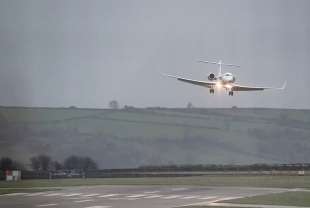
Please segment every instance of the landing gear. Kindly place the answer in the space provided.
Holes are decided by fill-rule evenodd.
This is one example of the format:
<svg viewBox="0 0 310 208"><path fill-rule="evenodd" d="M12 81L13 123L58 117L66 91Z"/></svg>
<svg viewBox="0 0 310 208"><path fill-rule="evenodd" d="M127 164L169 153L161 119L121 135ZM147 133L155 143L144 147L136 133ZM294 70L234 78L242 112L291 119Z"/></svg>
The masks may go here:
<svg viewBox="0 0 310 208"><path fill-rule="evenodd" d="M214 89L211 89L209 90L210 94L214 94Z"/></svg>
<svg viewBox="0 0 310 208"><path fill-rule="evenodd" d="M228 93L229 96L233 96L233 91L229 91L229 95Z"/></svg>

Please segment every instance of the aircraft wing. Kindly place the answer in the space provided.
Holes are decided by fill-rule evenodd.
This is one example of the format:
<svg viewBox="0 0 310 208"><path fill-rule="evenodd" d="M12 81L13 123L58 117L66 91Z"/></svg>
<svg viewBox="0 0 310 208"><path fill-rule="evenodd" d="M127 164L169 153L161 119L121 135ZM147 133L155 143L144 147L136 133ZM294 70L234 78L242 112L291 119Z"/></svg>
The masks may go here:
<svg viewBox="0 0 310 208"><path fill-rule="evenodd" d="M284 90L286 86L286 82L285 82L282 87L278 88L268 87L257 87L247 86L235 84L232 85L231 90L234 91L260 91L269 89Z"/></svg>
<svg viewBox="0 0 310 208"><path fill-rule="evenodd" d="M216 82L201 81L197 80L190 79L184 78L177 76L162 74L165 76L166 76L170 77L175 78L180 81L188 83L195 85L201 86L209 88L212 88L215 84L216 86Z"/></svg>

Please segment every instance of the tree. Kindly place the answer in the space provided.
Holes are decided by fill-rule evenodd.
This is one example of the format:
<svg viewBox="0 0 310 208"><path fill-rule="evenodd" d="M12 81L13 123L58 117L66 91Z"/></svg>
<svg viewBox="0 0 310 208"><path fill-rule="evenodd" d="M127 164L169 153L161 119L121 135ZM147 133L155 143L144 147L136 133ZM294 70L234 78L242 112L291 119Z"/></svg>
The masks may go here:
<svg viewBox="0 0 310 208"><path fill-rule="evenodd" d="M113 100L109 102L109 108L114 109L119 109L119 105L118 101L114 100Z"/></svg>
<svg viewBox="0 0 310 208"><path fill-rule="evenodd" d="M91 170L95 170L97 169L97 165L94 160L88 157L84 157L86 158L83 158L83 167L82 167L84 171Z"/></svg>
<svg viewBox="0 0 310 208"><path fill-rule="evenodd" d="M37 157L33 157L29 160L31 161L31 166L33 170L37 170L46 171L50 170L51 166L51 162L52 162L51 158L49 156L45 155L41 154L43 155L35 156Z"/></svg>
<svg viewBox="0 0 310 208"><path fill-rule="evenodd" d="M51 163L51 158L49 156L45 155L39 155L38 158L40 162L41 166L41 168L44 172L45 171L49 170Z"/></svg>
<svg viewBox="0 0 310 208"><path fill-rule="evenodd" d="M0 159L0 169L3 171L9 170L13 170L14 169L13 164L13 160L11 158L7 157L4 157Z"/></svg>
<svg viewBox="0 0 310 208"><path fill-rule="evenodd" d="M81 169L79 157L74 155L72 155L65 159L64 164L65 169L72 170L76 170Z"/></svg>
<svg viewBox="0 0 310 208"><path fill-rule="evenodd" d="M97 169L97 165L94 161L94 160L88 157L81 157L73 155L65 159L64 164L64 168L70 170L81 170L86 171L91 170L95 170Z"/></svg>
<svg viewBox="0 0 310 208"><path fill-rule="evenodd" d="M61 163L57 161L53 161L52 164L53 170L57 170L56 171L64 169L63 163L62 165Z"/></svg>
<svg viewBox="0 0 310 208"><path fill-rule="evenodd" d="M32 169L36 171L39 171L40 169L40 163L38 159L38 157L32 157L31 159L30 157L31 167Z"/></svg>
<svg viewBox="0 0 310 208"><path fill-rule="evenodd" d="M14 160L8 157L2 157L0 160L0 170L4 171L9 170L24 170L25 168L22 164L17 161Z"/></svg>
<svg viewBox="0 0 310 208"><path fill-rule="evenodd" d="M193 105L190 101L187 105L188 110L189 109L193 108Z"/></svg>

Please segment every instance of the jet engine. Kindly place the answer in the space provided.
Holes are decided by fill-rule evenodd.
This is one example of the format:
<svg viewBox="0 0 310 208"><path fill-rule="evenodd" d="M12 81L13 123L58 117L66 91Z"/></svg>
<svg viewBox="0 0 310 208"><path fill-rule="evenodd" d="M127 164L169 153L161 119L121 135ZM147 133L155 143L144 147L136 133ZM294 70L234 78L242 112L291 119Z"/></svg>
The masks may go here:
<svg viewBox="0 0 310 208"><path fill-rule="evenodd" d="M209 73L208 79L211 81L216 80L216 78L215 74L211 73L210 75Z"/></svg>

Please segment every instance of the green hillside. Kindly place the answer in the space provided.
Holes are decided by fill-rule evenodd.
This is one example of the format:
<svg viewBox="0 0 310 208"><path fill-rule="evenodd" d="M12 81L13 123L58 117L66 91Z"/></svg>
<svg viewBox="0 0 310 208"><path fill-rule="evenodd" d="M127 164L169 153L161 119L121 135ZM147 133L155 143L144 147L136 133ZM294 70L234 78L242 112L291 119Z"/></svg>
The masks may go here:
<svg viewBox="0 0 310 208"><path fill-rule="evenodd" d="M27 163L30 157L41 153L50 154L53 158L61 160L72 154L90 156L95 159L102 168L115 168L134 167L142 165L177 164L234 163L242 164L247 163L271 163L310 162L310 110L255 109L165 109L161 108L139 109L132 108L119 110L98 109L60 108L34 108L0 107L0 156L9 156Z"/></svg>

